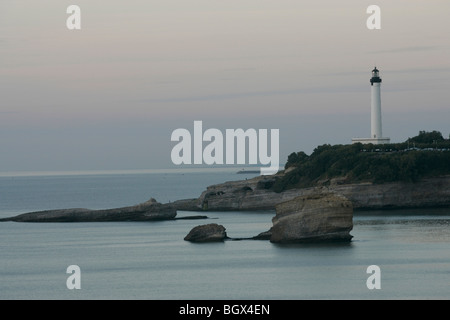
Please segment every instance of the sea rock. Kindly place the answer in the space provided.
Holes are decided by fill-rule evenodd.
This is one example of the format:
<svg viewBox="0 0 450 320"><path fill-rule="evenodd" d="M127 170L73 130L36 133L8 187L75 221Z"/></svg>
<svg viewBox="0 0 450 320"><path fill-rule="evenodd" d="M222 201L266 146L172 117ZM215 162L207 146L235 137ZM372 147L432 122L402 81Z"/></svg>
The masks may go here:
<svg viewBox="0 0 450 320"><path fill-rule="evenodd" d="M0 219L0 221L31 222L99 222L122 221L145 221L170 220L176 217L177 211L173 206L162 204L152 198L143 203L133 206L110 209L95 210L75 208L70 209L50 210L31 212L8 218Z"/></svg>
<svg viewBox="0 0 450 320"><path fill-rule="evenodd" d="M211 224L201 225L193 228L183 240L194 242L217 242L225 240L227 238L226 229L221 225L213 223Z"/></svg>
<svg viewBox="0 0 450 320"><path fill-rule="evenodd" d="M352 237L349 232L353 229L353 209L351 201L344 197L333 193L319 193L306 196L301 196L289 201L280 204L276 206L276 216L272 219L273 225L271 229L270 241L274 243L308 242L325 241L350 241Z"/></svg>

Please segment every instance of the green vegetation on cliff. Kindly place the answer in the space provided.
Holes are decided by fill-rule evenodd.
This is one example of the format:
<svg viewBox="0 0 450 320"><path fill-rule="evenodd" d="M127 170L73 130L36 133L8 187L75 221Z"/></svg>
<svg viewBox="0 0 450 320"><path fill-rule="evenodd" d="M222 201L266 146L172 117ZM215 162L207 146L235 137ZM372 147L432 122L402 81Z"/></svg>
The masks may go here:
<svg viewBox="0 0 450 320"><path fill-rule="evenodd" d="M444 139L439 131L428 132L420 131L419 135L402 143L381 145L364 145L360 143L345 145L323 145L316 148L310 156L302 152L291 153L288 157L285 169L289 169L285 175L276 181L272 187L277 192L296 187L309 187L333 178L342 177L347 182L360 182L367 181L375 183L381 183L398 181L415 182L422 178L450 174L450 139Z"/></svg>

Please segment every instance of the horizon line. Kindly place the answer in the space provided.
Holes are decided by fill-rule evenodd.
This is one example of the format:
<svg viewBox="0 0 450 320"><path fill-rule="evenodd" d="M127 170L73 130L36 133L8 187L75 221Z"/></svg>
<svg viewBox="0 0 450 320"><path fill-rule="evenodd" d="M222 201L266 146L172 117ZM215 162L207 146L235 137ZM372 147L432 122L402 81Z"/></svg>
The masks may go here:
<svg viewBox="0 0 450 320"><path fill-rule="evenodd" d="M240 166L227 167L221 166L214 166L190 168L185 167L181 168L170 168L148 169L122 169L100 170L54 170L56 171L49 170L29 171L25 170L21 171L0 171L0 177L20 177L55 176L64 176L87 175L109 175L132 174L145 174L168 173L193 173L216 172L218 173L223 172L233 172L237 173L239 170L246 169L253 169L260 168L257 166L248 166L242 165Z"/></svg>

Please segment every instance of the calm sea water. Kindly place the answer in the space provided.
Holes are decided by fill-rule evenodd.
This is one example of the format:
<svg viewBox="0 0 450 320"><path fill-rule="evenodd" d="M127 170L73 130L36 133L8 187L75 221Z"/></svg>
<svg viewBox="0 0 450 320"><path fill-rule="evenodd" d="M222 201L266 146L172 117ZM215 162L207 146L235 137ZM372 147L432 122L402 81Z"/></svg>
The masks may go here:
<svg viewBox="0 0 450 320"><path fill-rule="evenodd" d="M309 245L276 245L266 241L228 241L221 243L193 244L182 239L196 225L214 222L224 225L230 237L249 237L269 229L274 212L221 212L207 213L211 220L184 220L153 222L68 223L24 223L6 222L0 223L0 299L450 299L450 209L419 210L355 213L352 243L347 244ZM12 176L0 176L0 218L37 210L79 207L95 209L133 205L153 197L162 202L198 196L210 184L251 177L228 172L166 173ZM65 286L68 275L66 270L69 265L78 265L81 270L81 290L70 290ZM368 265L379 265L381 272L381 289L369 290L366 285ZM188 212L179 212L179 217L193 214Z"/></svg>

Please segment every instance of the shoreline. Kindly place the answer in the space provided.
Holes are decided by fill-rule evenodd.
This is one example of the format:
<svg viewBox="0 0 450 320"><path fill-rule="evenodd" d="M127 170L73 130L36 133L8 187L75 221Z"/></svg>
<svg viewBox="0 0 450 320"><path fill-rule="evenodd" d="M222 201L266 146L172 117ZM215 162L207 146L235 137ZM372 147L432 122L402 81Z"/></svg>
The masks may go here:
<svg viewBox="0 0 450 320"><path fill-rule="evenodd" d="M299 196L328 193L334 193L344 196L352 202L354 211L391 211L409 209L427 209L450 208L450 175L426 179L413 183L398 182L381 184L365 183L348 184L340 183L340 179L332 179L327 186L319 186L307 188L290 189L277 193L270 189L273 181L285 173L281 172L275 175L267 176L259 176L243 180L230 181L208 186L198 198L182 199L167 203L159 203L153 198L141 204L126 207L98 210L83 209L75 208L29 212L10 217L2 218L0 222L10 221L23 222L84 222L127 221L155 221L180 219L177 215L177 211L184 211L201 213L223 211L247 211L274 210L278 204L291 200ZM202 215L192 216L197 219L208 217Z"/></svg>

